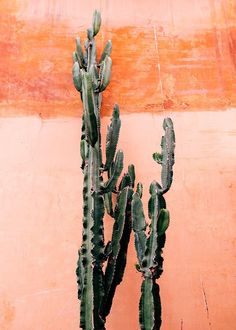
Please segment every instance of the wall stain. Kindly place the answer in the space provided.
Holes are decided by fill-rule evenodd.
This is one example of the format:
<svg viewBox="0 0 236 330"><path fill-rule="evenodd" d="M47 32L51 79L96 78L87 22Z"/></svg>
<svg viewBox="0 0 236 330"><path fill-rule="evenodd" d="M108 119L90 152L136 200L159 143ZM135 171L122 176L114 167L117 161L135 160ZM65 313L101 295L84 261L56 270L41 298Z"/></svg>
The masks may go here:
<svg viewBox="0 0 236 330"><path fill-rule="evenodd" d="M0 303L0 325L1 329L9 329L14 319L15 315L15 308L14 306L9 300L5 299Z"/></svg>

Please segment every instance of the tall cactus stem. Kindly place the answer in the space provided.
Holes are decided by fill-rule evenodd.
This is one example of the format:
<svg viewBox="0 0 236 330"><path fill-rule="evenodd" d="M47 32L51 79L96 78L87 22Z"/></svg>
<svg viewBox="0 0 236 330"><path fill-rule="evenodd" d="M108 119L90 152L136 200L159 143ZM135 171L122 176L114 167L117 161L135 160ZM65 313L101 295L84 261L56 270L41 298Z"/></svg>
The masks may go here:
<svg viewBox="0 0 236 330"><path fill-rule="evenodd" d="M82 50L80 39L76 38L76 50L73 54L73 67L72 72L75 88L80 94L83 105L82 130L80 148L84 178L83 189L83 227L81 248L79 249L76 273L78 286L78 297L81 301L80 308L80 327L84 330L105 330L106 318L110 311L116 288L122 280L126 264L126 258L131 229L131 200L133 193L134 178L121 189L118 183L123 167L124 153L120 150L116 153L121 123L119 116L119 105L114 106L113 113L106 140L106 162L103 166L101 144L101 115L102 93L108 85L111 77L111 41L108 41L101 57L102 63L97 65L96 52L96 43L94 38L99 31L101 24L101 12L95 11L93 16L92 27L87 30L87 39L85 43L85 51ZM104 221L105 211L114 218L112 240L105 244L104 233ZM104 273L104 264L107 260L107 266ZM131 169L134 174L134 168Z"/></svg>

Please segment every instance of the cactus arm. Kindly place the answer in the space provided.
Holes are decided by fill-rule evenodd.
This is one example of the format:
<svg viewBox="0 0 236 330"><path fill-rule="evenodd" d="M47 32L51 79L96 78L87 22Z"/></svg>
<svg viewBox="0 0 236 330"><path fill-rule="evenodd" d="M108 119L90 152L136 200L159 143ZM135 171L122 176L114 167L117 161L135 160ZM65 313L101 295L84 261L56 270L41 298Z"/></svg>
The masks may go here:
<svg viewBox="0 0 236 330"><path fill-rule="evenodd" d="M153 154L153 158L158 164L162 165L163 155L161 153L157 153L157 152Z"/></svg>
<svg viewBox="0 0 236 330"><path fill-rule="evenodd" d="M135 180L135 168L133 164L130 164L128 167L128 173L131 179L131 184L132 188L134 188Z"/></svg>
<svg viewBox="0 0 236 330"><path fill-rule="evenodd" d="M151 216L150 235L147 240L146 248L145 253L145 257L143 260L143 265L148 271L152 268L156 266L156 256L158 247L157 236L158 238L157 232L158 212L158 199L157 195L154 197L149 198L154 200L153 201L149 210Z"/></svg>
<svg viewBox="0 0 236 330"><path fill-rule="evenodd" d="M92 80L90 74L84 72L83 77L83 93L84 117L86 134L89 144L94 147L96 142L97 142L98 138L97 120L96 118L95 111L96 111L92 85Z"/></svg>
<svg viewBox="0 0 236 330"><path fill-rule="evenodd" d="M80 154L83 162L85 162L88 154L88 146L87 142L83 139L82 138L80 145Z"/></svg>
<svg viewBox="0 0 236 330"><path fill-rule="evenodd" d="M108 192L104 194L104 200L107 213L112 217L113 217L113 209L112 196L112 192Z"/></svg>
<svg viewBox="0 0 236 330"><path fill-rule="evenodd" d="M120 250L117 258L116 267L116 277L115 275L116 280L114 284L116 286L121 283L123 276L126 264L127 256L127 251L132 227L131 208L131 204L133 192L133 190L127 187L123 190L127 190L126 205L125 211L124 228L122 236L120 240ZM116 215L119 219L120 222L120 215ZM114 225L114 230L116 229L115 223ZM117 213L120 213L119 209Z"/></svg>
<svg viewBox="0 0 236 330"><path fill-rule="evenodd" d="M94 91L94 97L96 109L96 118L97 122L98 140L98 144L99 156L98 154L99 160L99 167L101 168L103 167L102 160L101 140L101 125L100 121L101 109L101 98L102 98L101 94L98 93Z"/></svg>
<svg viewBox="0 0 236 330"><path fill-rule="evenodd" d="M82 163L81 168L84 169L85 163L88 153L88 145L85 139L81 139L80 146L80 153L82 161Z"/></svg>
<svg viewBox="0 0 236 330"><path fill-rule="evenodd" d="M156 260L157 266L155 270L155 278L158 279L161 275L163 272L163 262L164 260L162 256L163 250L166 240L166 235L165 233L161 235L158 235L158 252L156 256Z"/></svg>
<svg viewBox="0 0 236 330"><path fill-rule="evenodd" d="M104 260L105 262L107 260L112 251L112 246L111 241L108 241L105 247L104 252L105 255Z"/></svg>
<svg viewBox="0 0 236 330"><path fill-rule="evenodd" d="M101 24L101 15L99 11L95 10L93 14L93 36L97 36L95 35L99 32Z"/></svg>
<svg viewBox="0 0 236 330"><path fill-rule="evenodd" d="M152 278L145 278L142 283L141 290L141 296L139 306L139 318L141 330L155 330L160 329L161 323L161 305L159 293L159 287Z"/></svg>
<svg viewBox="0 0 236 330"><path fill-rule="evenodd" d="M132 184L131 181L130 175L127 173L126 172L123 176L121 181L119 185L119 191L123 190L125 187L130 186L130 188Z"/></svg>
<svg viewBox="0 0 236 330"><path fill-rule="evenodd" d="M104 60L106 56L110 56L112 49L112 41L110 40L108 40L101 55L101 57L99 63L102 63Z"/></svg>
<svg viewBox="0 0 236 330"><path fill-rule="evenodd" d="M169 225L170 218L169 215L169 211L166 209L161 209L160 213L159 213L157 225L157 230L158 236L163 235L167 229Z"/></svg>
<svg viewBox="0 0 236 330"><path fill-rule="evenodd" d="M88 65L88 69L89 71L90 66L94 64L96 64L96 44L94 39L92 39L92 41L90 43L89 59Z"/></svg>
<svg viewBox="0 0 236 330"><path fill-rule="evenodd" d="M89 42L90 40L90 42L94 40L93 37L93 28L88 28L87 31L87 36Z"/></svg>
<svg viewBox="0 0 236 330"><path fill-rule="evenodd" d="M94 92L96 89L97 91L98 86L98 82L99 74L97 68L98 67L94 64L91 64L89 70L89 72L92 78L92 83ZM97 103L96 105L96 110L100 108L99 107ZM97 94L96 96L98 96ZM94 102L96 103L98 102Z"/></svg>
<svg viewBox="0 0 236 330"><path fill-rule="evenodd" d="M140 270L144 275L144 279L142 285L140 302L139 307L139 320L141 329L146 330L153 330L160 329L161 323L161 305L159 293L159 285L155 282L157 278L159 278L163 270L162 269L163 259L161 255L165 242L165 230L167 229L169 221L167 219L169 215L167 210L163 209L158 213L158 195L155 198L151 197L154 201L150 210L152 216L151 229L151 233L146 243L145 256L141 259L139 257ZM138 250L136 246L137 254Z"/></svg>
<svg viewBox="0 0 236 330"><path fill-rule="evenodd" d="M100 80L99 91L101 92L105 90L109 83L110 82L111 74L112 61L110 57L108 56L106 56L104 60L101 64L99 79Z"/></svg>
<svg viewBox="0 0 236 330"><path fill-rule="evenodd" d="M165 193L169 190L172 183L173 177L174 154L175 142L175 137L172 120L170 118L166 118L163 123L163 127L165 131L165 135L163 139L163 148L162 167L162 171L161 176L163 189L163 193Z"/></svg>
<svg viewBox="0 0 236 330"><path fill-rule="evenodd" d="M143 191L143 187L142 183L138 182L136 189L136 191L139 195L140 198L142 198Z"/></svg>
<svg viewBox="0 0 236 330"><path fill-rule="evenodd" d="M160 190L162 189L160 185L155 181L153 181L150 186L149 193L150 191L150 198L148 202L148 215L151 220L152 220L153 216L153 211L156 204L157 202L158 209L158 213L159 213L161 209L165 209L166 207L166 203L164 198L163 195L159 194Z"/></svg>
<svg viewBox="0 0 236 330"><path fill-rule="evenodd" d="M95 40L93 37L93 29L89 28L88 30L87 28L87 38L88 38L85 43L86 54L87 66L87 71L89 71L90 67L92 64L96 64L96 45Z"/></svg>
<svg viewBox="0 0 236 330"><path fill-rule="evenodd" d="M111 243L111 255L108 261L105 280L106 280L106 286L108 289L111 285L114 275L115 269L114 265L120 251L120 243L123 233L125 222L125 213L127 205L129 190L128 188L125 188L120 194L118 197L118 200L114 216L115 216L115 222L113 228L112 238Z"/></svg>
<svg viewBox="0 0 236 330"><path fill-rule="evenodd" d="M108 170L107 174L109 179L111 178L112 174L114 171L115 164L114 161L111 163L111 165Z"/></svg>
<svg viewBox="0 0 236 330"><path fill-rule="evenodd" d="M149 201L149 212L151 216L150 235L147 241L145 253L145 257L143 260L143 265L147 270L148 272L153 269L158 272L158 259L161 254L161 249L159 245L160 238L165 232L169 225L169 211L165 209L160 209L160 205L159 196L157 195L155 196L151 196Z"/></svg>
<svg viewBox="0 0 236 330"><path fill-rule="evenodd" d="M127 187L121 191L121 192L118 198L117 206L115 212L115 222L113 228L112 238L111 245L111 252L109 256L105 273L105 294L102 311L101 312L104 318L109 314L113 298L117 285L119 285L123 277L124 271L126 264L127 249L130 237L131 229L131 201L133 190Z"/></svg>
<svg viewBox="0 0 236 330"><path fill-rule="evenodd" d="M147 239L145 231L147 226L143 210L143 207L142 202L140 198L140 196L137 192L133 195L132 202L131 210L132 214L132 224L134 232L135 240L135 246L139 263L141 266L144 255L146 246L146 241Z"/></svg>
<svg viewBox="0 0 236 330"><path fill-rule="evenodd" d="M78 62L75 62L73 66L72 72L74 85L77 90L77 91L81 92L82 88L82 78L79 65Z"/></svg>
<svg viewBox="0 0 236 330"><path fill-rule="evenodd" d="M72 54L73 65L75 62L78 62L78 57L76 52L74 51Z"/></svg>
<svg viewBox="0 0 236 330"><path fill-rule="evenodd" d="M89 68L88 67L89 47L89 40L87 39L84 44L85 52L83 56L84 63L85 65L85 69Z"/></svg>
<svg viewBox="0 0 236 330"><path fill-rule="evenodd" d="M165 118L163 123L163 127L165 131L165 135L163 136L161 141L162 153L155 153L153 154L153 158L157 163L162 165L161 177L162 185L162 189L159 189L159 194L163 194L167 192L170 188L172 183L173 177L173 166L175 161L174 158L175 140L175 136L172 119L168 118Z"/></svg>
<svg viewBox="0 0 236 330"><path fill-rule="evenodd" d="M116 155L115 161L114 164L114 168L112 173L110 177L107 182L104 183L102 187L102 191L105 192L113 191L115 187L119 177L122 171L123 167L123 152L120 150L119 150Z"/></svg>
<svg viewBox="0 0 236 330"><path fill-rule="evenodd" d="M78 36L76 39L76 50L75 54L80 67L81 68L85 68L84 62L84 58L83 51L81 45L80 39Z"/></svg>
<svg viewBox="0 0 236 330"><path fill-rule="evenodd" d="M104 167L104 171L109 169L114 158L118 141L121 124L121 122L119 116L119 107L116 103L116 105L114 105L112 117L110 125L109 124L106 140L106 162Z"/></svg>

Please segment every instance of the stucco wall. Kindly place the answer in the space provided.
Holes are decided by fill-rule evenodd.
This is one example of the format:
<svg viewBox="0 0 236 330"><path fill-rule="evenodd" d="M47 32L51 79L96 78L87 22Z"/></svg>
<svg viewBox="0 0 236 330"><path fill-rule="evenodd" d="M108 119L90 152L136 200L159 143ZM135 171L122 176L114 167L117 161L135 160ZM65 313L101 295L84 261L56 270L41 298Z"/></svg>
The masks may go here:
<svg viewBox="0 0 236 330"><path fill-rule="evenodd" d="M79 307L76 295L75 267L81 238L82 194L82 174L80 168L79 146L81 122L81 101L71 82L71 54L74 48L74 39L89 25L94 7L101 10L104 24L98 39L98 52L110 37L113 42L113 75L111 84L104 94L102 120L102 135L104 139L113 103L120 103L122 125L119 147L125 151L125 164L135 163L137 175L145 187L144 201L147 205L149 183L160 176L160 170L150 157L159 148L163 117L172 116L176 132L176 160L173 186L167 197L168 207L171 213L171 224L167 234L167 242L164 253L164 273L160 281L163 310L163 330L187 329L192 330L231 330L235 329L236 287L235 283L236 185L235 173L236 167L235 56L236 42L235 29L236 7L234 1L193 0L163 1L64 1L2 0L0 4L1 59L0 130L0 329L27 330L79 329ZM136 255L131 241L127 269L124 280L118 289L107 325L108 330L129 329L138 330L138 303L140 287L140 274L135 271ZM112 227L108 218L106 224L108 237Z"/></svg>

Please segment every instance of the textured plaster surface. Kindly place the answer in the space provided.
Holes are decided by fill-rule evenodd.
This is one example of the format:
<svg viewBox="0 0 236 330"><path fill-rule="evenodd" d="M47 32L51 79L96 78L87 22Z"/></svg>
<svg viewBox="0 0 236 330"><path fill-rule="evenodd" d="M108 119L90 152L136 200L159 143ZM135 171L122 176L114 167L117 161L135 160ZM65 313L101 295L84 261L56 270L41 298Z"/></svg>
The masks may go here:
<svg viewBox="0 0 236 330"><path fill-rule="evenodd" d="M76 295L76 285L75 272L77 253L81 238L82 176L80 168L79 143L81 121L77 118L66 118L43 120L38 117L23 117L19 118L0 118L0 255L0 329L11 330L49 330L62 329L75 330L79 328L79 307ZM235 279L236 273L235 251L236 183L235 175L236 165L236 131L235 127L236 115L235 109L213 112L172 113L176 132L176 161L173 186L166 198L171 215L171 223L167 233L167 242L164 253L164 273L160 282L163 308L163 330L177 329L206 330L217 330L234 329L236 301ZM126 167L131 162L136 164L137 177L144 183L144 203L147 207L149 183L154 179L159 179L160 170L151 158L151 154L159 148L163 116L171 114L165 111L161 114L142 114L122 115L122 128L119 145L124 150ZM129 329L138 330L138 303L140 287L140 274L135 271L136 255L131 241L128 257L128 265L124 280L117 291L111 315L108 319L107 330ZM107 239L111 233L112 219L106 219ZM104 116L102 130L104 137L109 118Z"/></svg>
<svg viewBox="0 0 236 330"><path fill-rule="evenodd" d="M90 24L93 10L97 8L102 11L103 25L96 42L99 55L107 39L113 39L113 63L112 80L103 97L102 134L104 139L113 105L116 101L121 106L122 130L119 145L124 151L126 164L135 163L137 176L145 185L144 203L147 207L149 182L160 177L160 170L151 158L151 154L159 149L163 116L171 116L175 123L177 144L173 187L166 197L172 218L164 254L164 273L160 281L163 310L163 330L234 330L236 302L235 222L236 214L236 132L235 128L236 116L236 4L234 0L168 0L164 1L110 0L0 0L0 85L0 328L4 330L75 330L79 328L79 307L76 295L75 267L81 236L82 196L82 174L80 168L79 148L82 108L79 96L72 85L71 70L75 36L79 35L85 40L85 30ZM136 256L131 242L125 279L117 292L107 326L108 330L138 330L138 304L140 285L140 274L135 271ZM107 240L111 233L112 221L106 218Z"/></svg>
<svg viewBox="0 0 236 330"><path fill-rule="evenodd" d="M83 43L86 37L85 31L90 25L94 7L101 10L103 22L102 28L97 38L97 49L100 54L107 40L112 38L113 46L112 58L113 62L112 80L104 96L104 114L111 114L113 103L118 102L122 108L123 113L144 112L158 112L168 108L174 111L189 111L209 109L225 109L236 105L236 8L235 1L229 0L169 0L163 1L151 0L143 1L129 0L125 1L65 0L20 0L16 1L0 0L0 32L1 70L0 116L35 114L43 117L76 116L81 112L81 107L78 103L78 94L73 87L71 76L72 56L75 46L75 37L80 35Z"/></svg>

